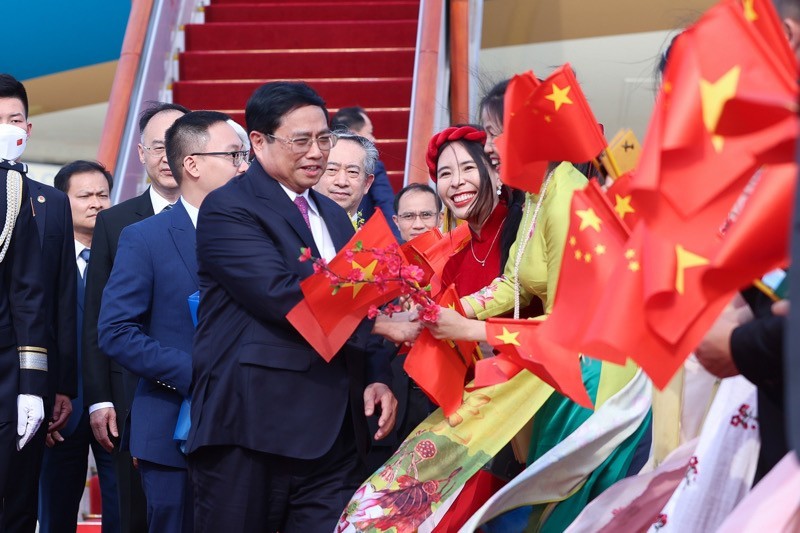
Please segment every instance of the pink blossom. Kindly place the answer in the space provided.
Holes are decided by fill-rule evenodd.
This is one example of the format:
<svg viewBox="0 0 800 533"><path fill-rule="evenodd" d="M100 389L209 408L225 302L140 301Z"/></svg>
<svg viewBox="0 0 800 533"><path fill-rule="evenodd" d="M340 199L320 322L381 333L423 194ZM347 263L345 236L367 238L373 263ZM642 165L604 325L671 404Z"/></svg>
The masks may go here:
<svg viewBox="0 0 800 533"><path fill-rule="evenodd" d="M406 280L410 280L420 283L424 277L424 273L423 269L416 265L407 265L400 268L400 277Z"/></svg>
<svg viewBox="0 0 800 533"><path fill-rule="evenodd" d="M428 304L424 305L420 313L420 320L427 323L435 324L438 320L440 313L440 307L436 304L429 302Z"/></svg>
<svg viewBox="0 0 800 533"><path fill-rule="evenodd" d="M311 252L311 249L307 247L301 247L301 256L297 259L301 262L303 262L308 261L313 259Z"/></svg>
<svg viewBox="0 0 800 533"><path fill-rule="evenodd" d="M352 282L360 282L364 280L364 273L362 270L358 269L352 269L348 276L348 280Z"/></svg>
<svg viewBox="0 0 800 533"><path fill-rule="evenodd" d="M346 262L351 263L353 262L355 257L355 253L351 250L346 250L344 255Z"/></svg>
<svg viewBox="0 0 800 533"><path fill-rule="evenodd" d="M371 305L368 310L367 315L368 319L373 319L377 317L380 313L380 311L377 306L373 305Z"/></svg>

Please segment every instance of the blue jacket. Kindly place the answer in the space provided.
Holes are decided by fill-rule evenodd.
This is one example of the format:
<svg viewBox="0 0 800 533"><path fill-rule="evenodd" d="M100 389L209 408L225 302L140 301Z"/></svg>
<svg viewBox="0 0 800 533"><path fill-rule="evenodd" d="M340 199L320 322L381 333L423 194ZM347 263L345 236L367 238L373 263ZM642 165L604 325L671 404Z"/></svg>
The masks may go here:
<svg viewBox="0 0 800 533"><path fill-rule="evenodd" d="M113 269L103 294L98 327L98 338L101 350L132 373L140 377L131 411L129 440L132 455L151 462L172 467L186 467L185 458L173 436L181 401L188 395L192 376L191 357L194 328L187 301L187 297L198 290L195 229L182 203L178 201L173 209L127 227L121 234Z"/></svg>

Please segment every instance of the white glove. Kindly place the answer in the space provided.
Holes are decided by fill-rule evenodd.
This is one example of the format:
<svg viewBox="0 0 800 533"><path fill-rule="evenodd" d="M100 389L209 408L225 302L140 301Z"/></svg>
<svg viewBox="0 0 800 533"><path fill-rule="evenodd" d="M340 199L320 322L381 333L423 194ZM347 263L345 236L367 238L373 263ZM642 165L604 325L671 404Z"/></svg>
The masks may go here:
<svg viewBox="0 0 800 533"><path fill-rule="evenodd" d="M17 450L21 450L30 440L39 428L44 418L44 409L42 397L28 394L20 394L17 398L18 417L17 432L20 438L17 444Z"/></svg>

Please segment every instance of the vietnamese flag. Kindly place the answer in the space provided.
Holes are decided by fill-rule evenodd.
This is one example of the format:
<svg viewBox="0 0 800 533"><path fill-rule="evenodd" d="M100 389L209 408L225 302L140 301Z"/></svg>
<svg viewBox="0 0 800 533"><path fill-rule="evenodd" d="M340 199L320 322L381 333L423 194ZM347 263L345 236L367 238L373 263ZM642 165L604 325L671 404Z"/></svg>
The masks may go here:
<svg viewBox="0 0 800 533"><path fill-rule="evenodd" d="M772 60L772 52L766 48L743 17L741 7L733 0L715 5L695 24L679 36L673 45L662 88L645 142L645 146L634 186L640 193L653 195L687 221L714 202L724 201L718 197L732 188L740 192L759 164L758 156L782 141L781 136L769 129L753 135L722 136L716 131L722 119L738 121L740 128L749 127L749 116L725 117L728 103L751 95L796 94L796 83L793 77ZM645 209L645 219L650 226L660 225L660 210ZM662 223L664 230L669 232L669 224Z"/></svg>
<svg viewBox="0 0 800 533"><path fill-rule="evenodd" d="M468 224L461 224L444 234L437 228L430 230L403 244L401 249L409 263L419 266L423 269L424 275L420 285L424 286L430 284L432 285L431 294L436 295L441 291L441 274L447 261L467 244L471 238Z"/></svg>
<svg viewBox="0 0 800 533"><path fill-rule="evenodd" d="M477 343L465 341L437 340L428 329L424 329L414 343L405 360L404 369L412 380L422 389L431 400L442 408L445 416L450 416L460 407L468 368L472 366ZM452 285L443 291L437 302L440 306L453 308L463 315L460 299Z"/></svg>
<svg viewBox="0 0 800 533"><path fill-rule="evenodd" d="M502 163L500 169L502 181L507 185L535 193L541 188L547 163L564 161L581 162L594 159L606 148L607 143L600 127L574 75L571 66L567 63L553 71L547 79L540 83L531 72L513 77L507 89L504 102L504 133L498 140Z"/></svg>
<svg viewBox="0 0 800 533"><path fill-rule="evenodd" d="M528 370L560 393L578 404L591 409L592 403L584 386L580 364L580 354L576 351L568 350L544 339L539 333L546 321L503 319L490 318L486 323L487 341L501 353L494 359L507 358L513 363ZM484 359L480 364L489 364L490 359Z"/></svg>
<svg viewBox="0 0 800 533"><path fill-rule="evenodd" d="M348 339L367 314L369 307L373 305L379 306L389 302L401 294L402 283L398 281L386 281L384 288L374 282L390 276L388 265L380 260L370 249L385 250L397 249L391 256L398 265L408 265L400 250L384 216L372 216L328 264L329 270L346 278L354 271L360 271L364 281L344 283L338 290L334 290L330 280L322 272L313 274L299 283L304 297L286 316L289 321L326 361L330 361ZM348 258L348 251L353 253L352 259Z"/></svg>

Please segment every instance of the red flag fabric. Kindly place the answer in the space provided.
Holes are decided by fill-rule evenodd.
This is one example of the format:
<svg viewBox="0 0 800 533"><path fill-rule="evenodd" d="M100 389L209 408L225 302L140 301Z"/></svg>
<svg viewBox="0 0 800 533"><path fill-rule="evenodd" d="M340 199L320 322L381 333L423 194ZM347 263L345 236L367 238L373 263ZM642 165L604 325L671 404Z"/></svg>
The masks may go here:
<svg viewBox="0 0 800 533"><path fill-rule="evenodd" d="M305 298L286 315L288 320L309 342L326 361L330 361L343 345L366 315L370 306L385 304L400 295L402 284L397 281L388 281L382 287L375 283L365 283L388 276L388 266L380 264L375 254L369 249L386 250L397 243L383 215L378 213L368 220L327 266L331 271L346 278L353 270L361 270L365 282L346 283L338 290L334 290L330 281L323 272L313 274L299 283ZM398 249L393 259L403 265L407 264L405 257Z"/></svg>
<svg viewBox="0 0 800 533"><path fill-rule="evenodd" d="M741 213L732 223L726 234L720 249L713 258L703 278L703 285L711 295L728 290L732 287L744 287L770 270L786 266L789 261L789 233L794 203L797 173L796 163L787 164L764 167L758 176L758 180Z"/></svg>
<svg viewBox="0 0 800 533"><path fill-rule="evenodd" d="M441 274L449 258L463 248L471 238L468 224L460 224L444 235L437 227L403 244L401 249L409 263L417 265L423 269L424 276L421 286L431 283L431 294L438 295L441 291Z"/></svg>
<svg viewBox="0 0 800 533"><path fill-rule="evenodd" d="M414 343L405 360L404 368L409 376L426 394L431 400L442 408L446 416L452 415L461 406L465 382L468 368L472 366L474 361L474 353L477 346L476 342L441 340L435 339L428 329L424 329ZM451 307L463 315L464 313L457 293L452 285L443 291L437 302L441 307Z"/></svg>
<svg viewBox="0 0 800 533"><path fill-rule="evenodd" d="M794 78L778 67L743 17L741 8L732 0L715 5L693 26L680 35L673 45L665 75L662 90L645 143L645 147L634 187L643 193L652 193L664 198L671 208L687 220L713 202L724 192L733 188L740 191L758 165L757 155L780 140L768 132L758 136L723 137L715 132L727 102L745 95L772 94L793 94L797 91ZM650 226L656 226L662 213L645 209L645 219Z"/></svg>
<svg viewBox="0 0 800 533"><path fill-rule="evenodd" d="M633 202L632 185L636 171L634 170L626 173L616 179L606 191L606 195L612 204L618 217L629 230L635 226L641 218L640 207Z"/></svg>
<svg viewBox="0 0 800 533"><path fill-rule="evenodd" d="M777 67L789 72L795 72L797 68L797 60L789 45L782 23L775 9L771 0L736 0L735 4L739 8L744 19L758 35L763 42L763 47L771 52L770 56L778 63Z"/></svg>
<svg viewBox="0 0 800 533"><path fill-rule="evenodd" d="M580 356L577 351L568 350L543 338L539 333L542 324L546 322L531 320L497 319L491 318L486 323L487 341L501 353L496 357L505 357L528 370L563 395L582 406L592 409L592 402L584 386L580 366Z"/></svg>
<svg viewBox="0 0 800 533"><path fill-rule="evenodd" d="M635 361L648 375L656 386L663 389L693 350L725 306L733 291L711 302L705 302L700 291L701 302L700 311L681 337L674 343L667 342L653 330L644 313L645 291L648 283L647 272L653 262L664 261L664 256L670 254L669 246L663 247L663 242L652 238L643 224L639 224L634 230L629 240L618 253L616 267L602 286L599 298L608 305L595 314L587 328L580 346L581 352L603 360L615 362L629 358Z"/></svg>
<svg viewBox="0 0 800 533"><path fill-rule="evenodd" d="M501 154L501 179L507 185L535 193L539 193L547 162L583 162L597 157L607 146L605 137L574 75L568 62L554 70L547 79L539 83L531 72L513 77L507 89L504 102L504 133L499 140L498 146Z"/></svg>
<svg viewBox="0 0 800 533"><path fill-rule="evenodd" d="M599 288L606 283L629 236L629 231L619 219L611 202L595 181L590 181L584 189L574 192L570 212L570 226L563 255L553 309L541 328L540 334L549 341L577 352L585 329L595 313L602 313L605 306L614 304L599 299ZM624 358L616 363L625 364Z"/></svg>
<svg viewBox="0 0 800 533"><path fill-rule="evenodd" d="M466 482L463 488L445 514L433 529L433 533L445 533L457 531L476 513L489 498L506 485L507 481L496 476L489 471L481 469Z"/></svg>

